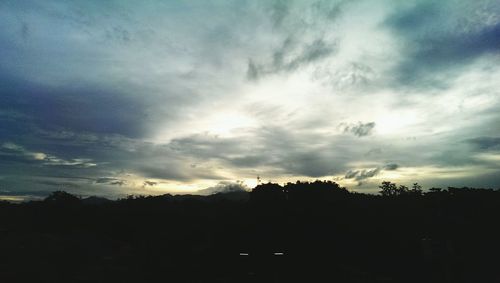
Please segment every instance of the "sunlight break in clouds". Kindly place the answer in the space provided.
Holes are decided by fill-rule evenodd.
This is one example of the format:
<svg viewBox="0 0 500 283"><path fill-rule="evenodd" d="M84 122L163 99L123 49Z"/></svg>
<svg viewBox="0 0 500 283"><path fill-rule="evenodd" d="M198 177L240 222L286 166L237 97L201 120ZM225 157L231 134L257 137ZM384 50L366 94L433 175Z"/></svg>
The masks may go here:
<svg viewBox="0 0 500 283"><path fill-rule="evenodd" d="M374 191L382 179L409 184L417 181L430 187L458 184L470 186L497 187L499 182L500 126L499 102L500 4L496 1L368 1L177 1L119 2L9 1L0 3L0 143L0 190L10 192L12 198L60 189L83 195L95 194L114 197L132 194L190 193L240 181L252 188L258 177L277 182L322 179L334 180L354 190Z"/></svg>

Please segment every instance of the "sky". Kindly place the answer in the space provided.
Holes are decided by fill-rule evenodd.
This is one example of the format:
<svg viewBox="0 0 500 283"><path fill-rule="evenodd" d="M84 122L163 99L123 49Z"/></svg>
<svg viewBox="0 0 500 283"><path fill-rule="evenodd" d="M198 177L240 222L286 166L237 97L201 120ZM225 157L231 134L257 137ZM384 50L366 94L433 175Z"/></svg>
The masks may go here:
<svg viewBox="0 0 500 283"><path fill-rule="evenodd" d="M2 0L0 4L0 184L0 198L14 200L42 197L55 190L64 190L81 196L94 195L116 198L131 194L206 193L256 186L257 179L281 183L299 180L333 180L353 191L372 193L383 180L409 185L417 181L425 187L469 186L500 188L500 2L495 0L391 1L293 1L244 0L206 1L110 1Z"/></svg>

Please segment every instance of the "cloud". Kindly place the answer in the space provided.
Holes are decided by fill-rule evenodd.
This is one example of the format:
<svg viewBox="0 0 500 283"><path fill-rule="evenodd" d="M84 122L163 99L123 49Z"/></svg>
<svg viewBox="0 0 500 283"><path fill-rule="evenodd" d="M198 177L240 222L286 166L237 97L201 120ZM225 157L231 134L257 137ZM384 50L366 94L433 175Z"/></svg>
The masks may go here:
<svg viewBox="0 0 500 283"><path fill-rule="evenodd" d="M81 187L80 184L79 184L72 182L65 181L61 181L47 180L44 179L40 180L36 180L35 183L43 185L47 185L55 188L59 188L63 190L80 188Z"/></svg>
<svg viewBox="0 0 500 283"><path fill-rule="evenodd" d="M22 147L13 143L7 142L8 143L4 143L2 146L3 149L6 149L10 151L17 152L25 152L25 149Z"/></svg>
<svg viewBox="0 0 500 283"><path fill-rule="evenodd" d="M318 139L325 136L312 135L305 131L299 135L289 132L286 128L276 127L263 127L253 131L250 139L243 137L224 138L208 135L197 135L173 140L168 146L175 152L183 156L198 159L203 163L211 162L223 168L248 175L256 175L255 170L261 171L267 175L273 173L281 175L302 175L316 177L329 175L340 172L345 169L341 161L350 153L346 147L342 154L338 154L337 150L344 147L342 143L333 140L319 148L313 148L308 145L309 138ZM190 168L186 168L183 172L191 172L190 174L198 174ZM196 170L202 170L204 167L196 166ZM214 168L207 171L213 172Z"/></svg>
<svg viewBox="0 0 500 283"><path fill-rule="evenodd" d="M95 181L96 184L105 184L114 185L123 186L128 184L129 183L125 180L120 179L111 177L100 177L102 178L97 178Z"/></svg>
<svg viewBox="0 0 500 283"><path fill-rule="evenodd" d="M46 154L41 152L34 152L26 150L25 148L19 145L9 142L5 142L7 143L3 143L1 148L0 149L0 155L12 156L21 158L22 159L29 160L42 161L47 159L50 157Z"/></svg>
<svg viewBox="0 0 500 283"><path fill-rule="evenodd" d="M272 61L266 64L256 64L251 58L248 62L247 75L248 80L256 80L264 76L280 73L289 73L314 62L320 60L333 54L337 48L337 42L325 42L323 38L316 39L310 43L305 43L299 44L293 37L288 37L283 41L282 45L273 52L272 57Z"/></svg>
<svg viewBox="0 0 500 283"><path fill-rule="evenodd" d="M500 150L500 138L498 137L478 137L467 140L467 142L473 145L478 149L483 150Z"/></svg>
<svg viewBox="0 0 500 283"><path fill-rule="evenodd" d="M31 118L30 125L44 130L65 129L70 129L77 132L84 131L97 133L118 134L135 137L143 134L143 122L147 117L146 105L144 100L137 99L129 95L115 91L97 90L91 87L75 86L60 87L54 90L49 86L31 82L21 82L14 80L0 91L5 103L0 109L7 107ZM0 80L5 79L0 73ZM18 132L14 128L11 132Z"/></svg>
<svg viewBox="0 0 500 283"><path fill-rule="evenodd" d="M350 179L354 178L359 174L359 170L350 170L345 174L344 178L346 179Z"/></svg>
<svg viewBox="0 0 500 283"><path fill-rule="evenodd" d="M224 182L219 182L217 185L198 191L199 194L204 195L210 195L220 193L227 193L242 192L246 192L250 189L240 181L235 182L223 181Z"/></svg>
<svg viewBox="0 0 500 283"><path fill-rule="evenodd" d="M396 10L386 21L387 26L395 32L398 38L402 40L404 58L393 73L398 83L419 86L424 81L443 84L446 80L439 82L443 75L456 74L476 59L486 55L499 54L500 50L500 21L497 16L500 11L500 5L491 1L464 2L450 1L435 2L431 1L412 2L406 7ZM435 73L439 74L436 79Z"/></svg>
<svg viewBox="0 0 500 283"><path fill-rule="evenodd" d="M397 170L399 167L399 165L395 163L390 163L383 166L384 171L385 170L390 171Z"/></svg>
<svg viewBox="0 0 500 283"><path fill-rule="evenodd" d="M281 26L285 18L289 13L290 5L289 1L279 0L275 0L277 1L273 1L271 10L272 12L272 18L274 26Z"/></svg>
<svg viewBox="0 0 500 283"><path fill-rule="evenodd" d="M360 183L361 183L362 180L373 177L377 175L381 172L381 168L377 167L377 168L368 169L356 170L349 170L344 177L346 179L353 179L353 178Z"/></svg>
<svg viewBox="0 0 500 283"><path fill-rule="evenodd" d="M47 160L42 164L50 166L65 166L72 167L87 168L97 166L97 164L92 162L92 159L80 158L79 158L68 160L61 159L53 156L48 156L43 160Z"/></svg>
<svg viewBox="0 0 500 283"><path fill-rule="evenodd" d="M344 176L345 179L353 179L358 182L358 185L361 185L363 180L371 178L379 174L383 171L393 171L398 169L399 165L395 163L389 163L382 166L379 166L375 168L365 169L359 169L349 170Z"/></svg>
<svg viewBox="0 0 500 283"><path fill-rule="evenodd" d="M149 187L147 186L151 187L155 186L159 183L154 181L149 181L147 180L143 182L143 187Z"/></svg>
<svg viewBox="0 0 500 283"><path fill-rule="evenodd" d="M375 127L375 122L371 122L365 123L359 122L356 124L351 124L341 123L339 126L345 134L346 133L350 133L358 137L362 137L366 136L371 135L373 130Z"/></svg>
<svg viewBox="0 0 500 283"><path fill-rule="evenodd" d="M53 166L69 166L82 168L86 168L96 166L98 165L94 163L93 164L92 159L78 158L67 160L59 158L53 155L48 154L41 152L35 152L27 150L23 147L19 145L9 142L4 143L0 149L0 155L12 156L16 158L20 158L27 161L41 162L42 165Z"/></svg>
<svg viewBox="0 0 500 283"><path fill-rule="evenodd" d="M313 75L313 78L317 79L326 85L331 87L335 91L346 91L351 88L354 89L363 90L363 87L367 87L377 79L377 75L371 67L361 62L350 62L344 66L335 68L329 65L316 68Z"/></svg>

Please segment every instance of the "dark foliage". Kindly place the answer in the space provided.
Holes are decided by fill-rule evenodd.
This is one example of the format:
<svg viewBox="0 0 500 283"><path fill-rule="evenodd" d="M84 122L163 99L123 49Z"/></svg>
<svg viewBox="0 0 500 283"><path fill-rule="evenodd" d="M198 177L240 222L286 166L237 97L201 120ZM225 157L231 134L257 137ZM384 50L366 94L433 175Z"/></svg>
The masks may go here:
<svg viewBox="0 0 500 283"><path fill-rule="evenodd" d="M419 185L415 184L410 188L387 182L382 182L380 195L369 195L350 192L333 182L290 182L283 186L271 183L258 185L251 193L239 192L206 196L132 196L114 202L100 198L82 199L63 192L55 192L44 200L18 204L0 202L0 282L500 282L500 272L498 268L500 247L498 221L500 214L500 192L493 190L465 188L431 189L424 193Z"/></svg>

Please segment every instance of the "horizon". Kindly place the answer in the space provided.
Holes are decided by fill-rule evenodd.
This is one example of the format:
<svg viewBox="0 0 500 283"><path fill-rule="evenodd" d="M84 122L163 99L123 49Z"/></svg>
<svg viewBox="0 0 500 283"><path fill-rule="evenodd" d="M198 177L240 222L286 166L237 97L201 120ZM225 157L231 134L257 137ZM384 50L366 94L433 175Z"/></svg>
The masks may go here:
<svg viewBox="0 0 500 283"><path fill-rule="evenodd" d="M0 2L0 125L0 200L45 195L62 189L74 195L97 196L113 199L129 195L191 194L231 187L254 188L260 181L278 183L301 181L330 180L359 193L376 193L381 182L388 181L409 186L416 182L425 187L473 187L498 189L500 185L500 38L500 3L491 0L469 1L369 1L173 1L169 2L89 1L75 3L53 0L40 2L27 0Z"/></svg>
<svg viewBox="0 0 500 283"><path fill-rule="evenodd" d="M110 197L106 195L90 194L69 194L81 199L93 198L95 197L115 201L131 198L142 197L149 197L170 196L174 197L181 196L206 197L223 194L242 193L251 193L257 188L262 185L266 185L270 184L277 185L283 188L287 185L304 184L312 185L317 182L331 182L338 185L349 193L385 196L382 192L382 186L386 183L393 184L399 188L404 187L411 190L413 186L417 186L419 191L418 195L421 196L433 192L433 189L438 189L444 192L450 189L462 189L481 190L500 191L500 187L494 188L495 187L477 188L464 186L462 187L431 187L427 188L423 187L417 182L410 184L395 183L390 181L383 181L376 189L370 190L355 190L345 187L340 186L337 182L329 180L321 180L317 179L313 181L296 180L296 182L274 183L270 181L266 182L259 182L255 187L250 187L241 182L221 184L208 188L190 192L170 193L172 192L153 194L129 194L117 195ZM57 192L68 193L63 187L60 190L39 192L35 191L30 194L23 192L15 192L15 194L5 195L0 195L0 201L6 201L12 203L22 203L34 201L41 201Z"/></svg>

